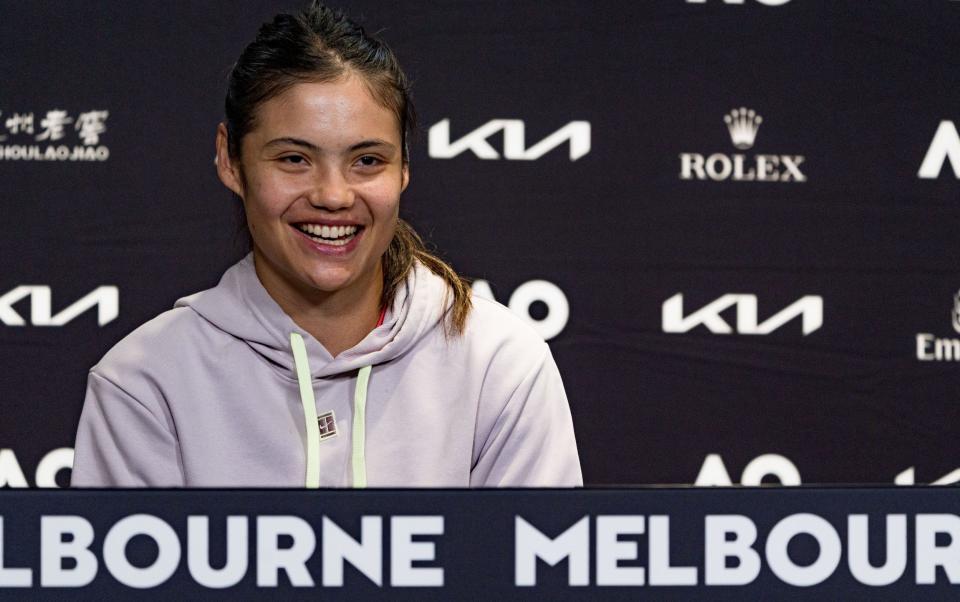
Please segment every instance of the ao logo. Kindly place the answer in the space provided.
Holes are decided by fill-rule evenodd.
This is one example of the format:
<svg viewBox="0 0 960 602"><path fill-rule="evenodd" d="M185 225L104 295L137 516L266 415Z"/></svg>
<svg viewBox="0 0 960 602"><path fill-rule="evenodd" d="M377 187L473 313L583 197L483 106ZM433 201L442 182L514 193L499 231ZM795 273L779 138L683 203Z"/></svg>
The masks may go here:
<svg viewBox="0 0 960 602"><path fill-rule="evenodd" d="M738 484L746 486L760 486L766 477L774 477L783 486L795 486L801 484L801 476L795 464L787 458L779 454L767 453L752 459L744 468ZM695 480L694 486L730 486L734 484L721 455L715 453L707 455ZM929 483L936 486L951 485L960 482L960 467ZM915 485L915 468L911 467L896 475L894 483L898 485Z"/></svg>
<svg viewBox="0 0 960 602"><path fill-rule="evenodd" d="M781 455L769 453L758 456L750 461L743 470L740 480L740 485L751 486L760 486L766 476L774 476L783 486L793 486L801 484L801 478L797 467L787 458ZM733 484L723 460L719 454L709 454L705 459L695 481L694 486L729 486Z"/></svg>
<svg viewBox="0 0 960 602"><path fill-rule="evenodd" d="M32 285L20 285L0 297L0 322L7 326L23 326L28 323L13 309L13 305L27 297L30 297L30 324L34 326L62 326L93 307L97 308L98 325L102 326L117 318L119 311L119 295L117 286L100 286L55 315L51 315L51 290L50 286Z"/></svg>
<svg viewBox="0 0 960 602"><path fill-rule="evenodd" d="M545 280L533 280L525 283L516 289L510 298L508 305L512 312L526 321L547 341L557 336L565 327L569 318L569 304L566 296L558 286ZM488 281L484 280L476 280L472 286L473 294L479 297L488 299L495 300L493 293ZM533 303L538 301L544 303L548 310L547 315L541 319L534 318L530 313L530 308Z"/></svg>
<svg viewBox="0 0 960 602"><path fill-rule="evenodd" d="M823 322L823 298L818 296L807 294L761 323L758 323L758 301L756 295L744 294L725 294L689 316L683 316L683 293L677 293L662 304L662 330L668 333L685 333L700 325L704 326L713 334L726 334L766 335L776 330L797 316L802 316L802 330L804 337L819 329ZM720 314L731 307L736 307L736 331L727 323Z"/></svg>
<svg viewBox="0 0 960 602"><path fill-rule="evenodd" d="M569 157L572 162L589 153L591 148L591 124L585 121L572 121L529 148L526 147L525 126L523 120L505 119L494 119L455 141L450 141L450 119L444 119L429 128L428 141L428 153L431 158L440 159L450 159L468 150L481 159L500 159L501 155L487 140L490 136L503 131L503 158L510 160L536 160L565 142L569 142Z"/></svg>
<svg viewBox="0 0 960 602"><path fill-rule="evenodd" d="M759 3L768 6L780 6L788 3L791 0L755 0ZM735 4L739 5L744 4L744 0L722 0L724 4ZM707 0L686 0L687 3L705 4Z"/></svg>
<svg viewBox="0 0 960 602"><path fill-rule="evenodd" d="M935 179L940 176L944 164L948 159L956 178L960 180L960 136L955 125L952 121L945 120L940 123L929 148L918 172L918 179Z"/></svg>
<svg viewBox="0 0 960 602"><path fill-rule="evenodd" d="M72 468L74 459L74 450L70 448L59 448L51 451L42 458L37 467L35 475L35 486L42 488L57 488L56 477L61 470ZM27 481L13 449L0 449L0 488L8 487L15 488L26 488L30 486Z"/></svg>

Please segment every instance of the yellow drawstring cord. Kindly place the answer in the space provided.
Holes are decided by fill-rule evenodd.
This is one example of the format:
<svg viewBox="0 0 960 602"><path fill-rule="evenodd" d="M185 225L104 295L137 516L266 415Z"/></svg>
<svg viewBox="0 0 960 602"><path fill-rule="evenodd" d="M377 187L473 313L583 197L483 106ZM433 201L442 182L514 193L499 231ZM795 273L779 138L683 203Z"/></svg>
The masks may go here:
<svg viewBox="0 0 960 602"><path fill-rule="evenodd" d="M305 486L309 489L319 488L320 475L319 468L319 454L320 432L310 369L304 341L300 333L290 333L290 338L295 364L304 416L307 440L306 451L306 465ZM354 489L367 487L365 460L365 412L367 389L372 366L366 366L360 369L355 390L351 459Z"/></svg>

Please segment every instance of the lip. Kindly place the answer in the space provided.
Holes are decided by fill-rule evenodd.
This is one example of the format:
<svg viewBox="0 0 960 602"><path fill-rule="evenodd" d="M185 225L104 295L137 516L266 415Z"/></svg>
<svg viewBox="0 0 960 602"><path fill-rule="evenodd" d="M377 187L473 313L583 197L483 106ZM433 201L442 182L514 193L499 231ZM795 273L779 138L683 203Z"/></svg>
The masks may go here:
<svg viewBox="0 0 960 602"><path fill-rule="evenodd" d="M293 224L291 224L291 228L310 251L330 257L344 257L350 254L356 248L366 231L367 227L361 227L353 238L347 244L340 246L336 246L319 243L315 241ZM323 220L324 221L296 222L333 226L360 226L354 222Z"/></svg>

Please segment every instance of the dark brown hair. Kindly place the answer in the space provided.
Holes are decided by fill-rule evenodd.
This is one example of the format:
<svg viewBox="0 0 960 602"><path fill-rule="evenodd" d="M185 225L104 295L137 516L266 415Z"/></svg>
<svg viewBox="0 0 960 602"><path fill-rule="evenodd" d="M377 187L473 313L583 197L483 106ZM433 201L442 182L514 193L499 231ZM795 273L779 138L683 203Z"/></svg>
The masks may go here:
<svg viewBox="0 0 960 602"><path fill-rule="evenodd" d="M340 12L331 9L314 0L308 8L296 15L280 14L260 28L254 41L244 49L231 72L225 102L225 117L230 157L240 158L242 138L256 127L256 110L266 101L282 93L298 83L334 81L349 73L360 75L375 100L395 114L401 131L402 159L409 162L408 139L415 126L415 114L410 97L409 83L394 54L387 45ZM469 282L454 271L452 267L428 250L420 237L408 223L400 219L388 248L381 259L384 275L382 305L392 304L396 293L417 261L445 280L454 298L448 313L448 332L462 333L471 307Z"/></svg>

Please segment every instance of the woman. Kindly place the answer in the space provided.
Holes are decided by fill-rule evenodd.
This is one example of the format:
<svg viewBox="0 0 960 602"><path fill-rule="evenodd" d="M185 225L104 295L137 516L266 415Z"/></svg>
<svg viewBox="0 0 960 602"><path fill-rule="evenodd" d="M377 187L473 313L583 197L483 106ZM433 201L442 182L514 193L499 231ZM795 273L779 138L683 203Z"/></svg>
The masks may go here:
<svg viewBox="0 0 960 602"><path fill-rule="evenodd" d="M217 169L222 182L242 200L254 251L228 270L216 287L186 298L121 341L90 371L87 395L77 435L74 486L395 486L576 486L582 483L571 419L560 377L547 345L528 327L497 303L471 297L466 282L425 248L411 227L398 218L399 199L410 178L406 140L413 121L406 79L390 49L342 15L316 4L297 16L278 15L242 53L231 74L226 100L226 118L217 131Z"/></svg>

